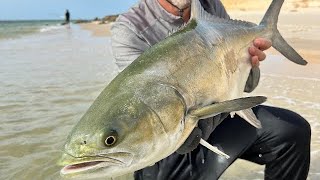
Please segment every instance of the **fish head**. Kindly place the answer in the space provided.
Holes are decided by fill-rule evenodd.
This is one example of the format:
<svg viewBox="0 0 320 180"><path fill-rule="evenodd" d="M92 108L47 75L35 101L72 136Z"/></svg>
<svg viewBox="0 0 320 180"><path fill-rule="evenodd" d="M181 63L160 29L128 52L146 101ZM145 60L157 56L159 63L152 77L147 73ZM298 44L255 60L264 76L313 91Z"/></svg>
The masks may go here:
<svg viewBox="0 0 320 180"><path fill-rule="evenodd" d="M65 177L87 178L108 177L114 177L138 170L153 163L156 156L166 147L159 145L166 142L166 133L164 129L160 124L160 119L154 111L138 98L121 95L109 101L106 105L97 99L73 129L68 138L64 148L64 153L58 164L64 166L60 172L61 175ZM159 144L159 137L163 141Z"/></svg>

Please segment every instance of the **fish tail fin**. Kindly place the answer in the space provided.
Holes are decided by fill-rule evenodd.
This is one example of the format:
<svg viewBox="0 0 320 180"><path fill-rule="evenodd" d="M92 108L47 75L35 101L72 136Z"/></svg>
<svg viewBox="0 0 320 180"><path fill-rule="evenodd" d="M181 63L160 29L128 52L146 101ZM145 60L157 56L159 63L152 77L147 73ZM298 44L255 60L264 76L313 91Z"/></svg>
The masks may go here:
<svg viewBox="0 0 320 180"><path fill-rule="evenodd" d="M270 30L270 32L272 32L271 42L272 40L272 46L288 59L293 62L301 65L305 65L308 63L286 42L278 30L277 26L279 13L283 4L284 0L273 0L262 20L260 23L260 26L263 26Z"/></svg>

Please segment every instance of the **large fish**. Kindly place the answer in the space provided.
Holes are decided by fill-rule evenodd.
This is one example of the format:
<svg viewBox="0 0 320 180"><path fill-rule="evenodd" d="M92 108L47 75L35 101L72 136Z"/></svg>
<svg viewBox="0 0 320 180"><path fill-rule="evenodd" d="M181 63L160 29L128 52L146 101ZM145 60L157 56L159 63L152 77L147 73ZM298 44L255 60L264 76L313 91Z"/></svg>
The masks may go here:
<svg viewBox="0 0 320 180"><path fill-rule="evenodd" d="M297 52L286 43L277 29L278 16L284 0L274 0L259 25L247 22L232 20L221 19L206 13L198 1L194 0L191 6L191 19L185 27L149 49L138 58L117 76L113 80L101 93L71 132L65 145L64 153L60 161L62 166L61 175L69 177L114 177L135 171L153 164L175 152L184 142L197 124L200 119L216 115L225 112L235 112L258 129L261 125L250 108L264 102L264 97L255 97L241 98L252 66L248 50L255 38L263 37L271 40L274 48L290 60L296 63L304 65L307 63ZM204 141L200 142L209 147Z"/></svg>

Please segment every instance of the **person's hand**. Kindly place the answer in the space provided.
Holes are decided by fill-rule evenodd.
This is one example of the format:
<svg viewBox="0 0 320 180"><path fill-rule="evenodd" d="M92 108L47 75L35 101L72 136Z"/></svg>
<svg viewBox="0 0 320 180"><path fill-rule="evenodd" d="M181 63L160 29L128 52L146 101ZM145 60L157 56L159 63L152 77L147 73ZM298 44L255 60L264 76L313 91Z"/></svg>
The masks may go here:
<svg viewBox="0 0 320 180"><path fill-rule="evenodd" d="M266 54L263 52L271 47L272 43L270 40L263 38L256 38L253 42L253 47L252 45L249 49L249 53L251 56L252 66L255 67L259 67L260 63L260 61L262 61L266 58Z"/></svg>
<svg viewBox="0 0 320 180"><path fill-rule="evenodd" d="M244 91L245 92L249 93L253 91L257 86L259 82L260 76L260 68L259 70L260 61L262 61L266 58L266 54L262 51L269 49L271 47L272 43L270 40L263 38L256 38L253 42L253 46L249 47L249 54L251 55L251 59L252 67L248 78L246 84Z"/></svg>

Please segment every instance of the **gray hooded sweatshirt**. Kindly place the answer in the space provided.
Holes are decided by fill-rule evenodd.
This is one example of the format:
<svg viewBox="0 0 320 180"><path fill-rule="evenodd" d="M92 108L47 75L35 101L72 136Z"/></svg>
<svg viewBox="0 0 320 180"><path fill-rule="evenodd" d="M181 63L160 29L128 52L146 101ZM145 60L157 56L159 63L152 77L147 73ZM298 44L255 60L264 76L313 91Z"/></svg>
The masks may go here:
<svg viewBox="0 0 320 180"><path fill-rule="evenodd" d="M176 16L169 13L161 6L157 0L141 0L138 4L131 8L125 13L120 15L112 26L111 30L112 34L112 48L114 57L118 66L121 71L144 52L147 49L153 45L169 36L169 34L176 31L185 24L183 20L180 16ZM205 10L212 14L222 18L229 18L224 7L220 1L221 0L200 0L201 3Z"/></svg>

